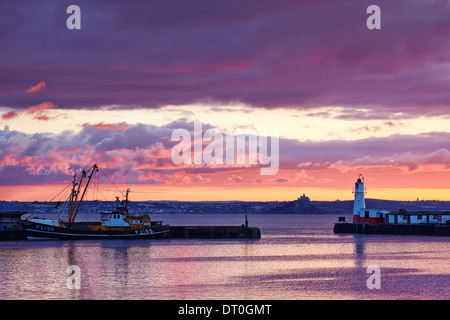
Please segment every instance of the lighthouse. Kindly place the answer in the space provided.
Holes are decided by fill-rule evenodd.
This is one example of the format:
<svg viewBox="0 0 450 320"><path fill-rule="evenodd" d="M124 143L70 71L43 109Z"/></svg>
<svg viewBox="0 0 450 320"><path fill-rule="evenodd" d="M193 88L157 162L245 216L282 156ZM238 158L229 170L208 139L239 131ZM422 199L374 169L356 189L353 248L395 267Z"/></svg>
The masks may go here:
<svg viewBox="0 0 450 320"><path fill-rule="evenodd" d="M364 183L364 176L363 178L361 173L355 184L354 193L354 198L353 219L353 223L357 223L360 222L360 209L365 209L365 201L364 196L365 198Z"/></svg>

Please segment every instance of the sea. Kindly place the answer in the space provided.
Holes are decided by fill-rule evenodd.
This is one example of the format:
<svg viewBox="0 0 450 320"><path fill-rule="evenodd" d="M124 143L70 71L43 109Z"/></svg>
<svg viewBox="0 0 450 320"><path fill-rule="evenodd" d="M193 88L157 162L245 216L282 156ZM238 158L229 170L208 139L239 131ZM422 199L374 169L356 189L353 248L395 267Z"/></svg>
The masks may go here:
<svg viewBox="0 0 450 320"><path fill-rule="evenodd" d="M261 228L261 239L177 239L145 240L85 240L81 241L37 240L0 242L0 300L49 300L53 299L78 300L325 300L450 300L450 237L333 234L333 225L339 219L337 215L248 214L249 226ZM244 223L244 216L240 214L155 214L151 218L173 225L240 225Z"/></svg>

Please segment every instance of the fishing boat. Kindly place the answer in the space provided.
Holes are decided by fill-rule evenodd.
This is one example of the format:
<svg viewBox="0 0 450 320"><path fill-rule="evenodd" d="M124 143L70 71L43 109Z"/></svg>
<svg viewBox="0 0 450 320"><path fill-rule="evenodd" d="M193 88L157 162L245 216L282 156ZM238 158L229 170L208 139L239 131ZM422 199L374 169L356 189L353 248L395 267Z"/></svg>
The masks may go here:
<svg viewBox="0 0 450 320"><path fill-rule="evenodd" d="M98 167L95 163L87 172L83 170L79 176L73 175L72 189L63 207L63 211L68 211L68 220L66 224L60 219L47 219L30 217L26 219L21 220L22 225L28 238L65 239L73 240L98 239L145 239L168 238L170 225L163 225L161 221L152 221L148 214L133 214L128 211L128 195L131 189L127 189L124 201L120 202L117 196L116 200L118 203L117 207L111 212L104 211L100 213L100 222L88 224L83 227L76 227L74 223L80 209L81 204L84 198L93 176L98 171ZM84 188L82 193L81 190L84 183Z"/></svg>

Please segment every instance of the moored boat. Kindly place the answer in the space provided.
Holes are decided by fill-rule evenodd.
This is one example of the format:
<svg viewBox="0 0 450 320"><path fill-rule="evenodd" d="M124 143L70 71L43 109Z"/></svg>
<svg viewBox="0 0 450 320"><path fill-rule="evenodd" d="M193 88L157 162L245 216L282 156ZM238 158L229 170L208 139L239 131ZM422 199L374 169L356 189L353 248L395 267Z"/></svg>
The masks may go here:
<svg viewBox="0 0 450 320"><path fill-rule="evenodd" d="M161 221L152 221L148 214L131 214L128 209L128 195L131 190L127 189L125 200L117 206L115 210L110 212L100 212L100 223L88 224L83 228L78 228L74 225L75 219L78 213L85 194L94 173L98 171L98 167L94 164L89 170L89 175L83 170L78 180L76 175L74 175L72 190L63 208L67 209L69 218L66 224L60 220L36 218L23 219L21 222L28 238L44 238L77 240L94 239L145 239L166 238L169 234L169 225L163 225ZM83 181L88 176L80 199L78 199Z"/></svg>
<svg viewBox="0 0 450 320"><path fill-rule="evenodd" d="M22 220L22 225L26 233L27 237L38 238L53 239L76 240L103 239L147 239L164 238L168 237L169 232L169 228L165 226L162 226L156 230L153 228L122 230L103 230L81 229L62 227L35 222L31 220Z"/></svg>

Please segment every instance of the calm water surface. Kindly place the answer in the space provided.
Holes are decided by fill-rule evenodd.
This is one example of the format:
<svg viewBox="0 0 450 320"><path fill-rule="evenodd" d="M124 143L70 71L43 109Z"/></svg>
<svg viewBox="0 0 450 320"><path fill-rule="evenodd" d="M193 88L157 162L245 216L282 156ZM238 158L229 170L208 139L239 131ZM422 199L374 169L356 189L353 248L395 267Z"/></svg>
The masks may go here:
<svg viewBox="0 0 450 320"><path fill-rule="evenodd" d="M276 299L450 299L450 237L366 235L335 235L332 231L337 215L249 215L250 226L261 227L262 239L202 240L186 239L151 240L77 241L42 240L10 242L0 242L0 299ZM178 215L152 215L153 220L162 220L173 225L240 225L244 221L241 215ZM81 272L81 289L67 288L68 265L77 265ZM367 283L369 266L379 266L381 289L368 289Z"/></svg>

